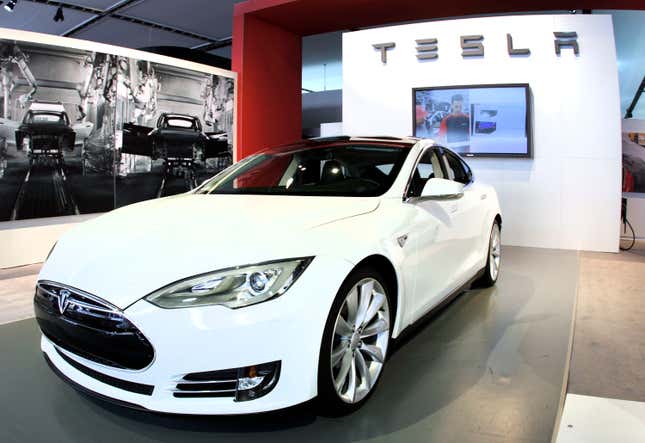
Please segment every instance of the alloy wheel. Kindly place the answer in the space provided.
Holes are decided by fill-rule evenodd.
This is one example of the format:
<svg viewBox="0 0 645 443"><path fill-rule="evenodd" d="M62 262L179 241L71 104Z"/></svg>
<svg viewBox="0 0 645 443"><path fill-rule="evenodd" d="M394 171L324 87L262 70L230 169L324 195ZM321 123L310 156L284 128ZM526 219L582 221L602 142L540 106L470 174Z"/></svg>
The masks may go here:
<svg viewBox="0 0 645 443"><path fill-rule="evenodd" d="M489 256L490 276L493 281L497 280L501 259L501 238L499 225L495 223L492 230L491 235L489 249Z"/></svg>
<svg viewBox="0 0 645 443"><path fill-rule="evenodd" d="M388 300L383 287L378 281L372 278L366 278L359 281L347 294L336 320L333 333L331 352L331 364L332 378L336 392L340 399L351 404L361 401L374 387L382 370L390 337L390 313Z"/></svg>

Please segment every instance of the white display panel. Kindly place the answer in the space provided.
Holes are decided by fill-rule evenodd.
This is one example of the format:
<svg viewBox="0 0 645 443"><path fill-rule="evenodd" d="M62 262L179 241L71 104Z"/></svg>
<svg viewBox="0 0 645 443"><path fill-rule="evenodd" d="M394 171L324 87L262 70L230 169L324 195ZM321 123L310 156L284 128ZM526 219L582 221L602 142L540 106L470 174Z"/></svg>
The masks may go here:
<svg viewBox="0 0 645 443"><path fill-rule="evenodd" d="M617 252L620 215L621 166L620 108L616 57L611 17L601 15L537 15L493 17L431 22L388 27L345 33L343 39L343 128L347 134L388 134L402 136L411 135L412 123L410 100L412 88L490 84L529 83L532 95L533 159L472 158L468 160L477 179L493 184L499 192L504 218L503 237L505 244L541 247ZM484 56L463 57L460 36L483 35ZM417 60L417 39L437 39L437 59ZM577 32L578 55L571 47L562 47L560 55L556 54L554 32ZM507 33L512 35L514 49L529 48L531 54L510 56L507 49ZM382 63L380 50L372 46L380 43L395 43L394 47L387 50L387 63Z"/></svg>

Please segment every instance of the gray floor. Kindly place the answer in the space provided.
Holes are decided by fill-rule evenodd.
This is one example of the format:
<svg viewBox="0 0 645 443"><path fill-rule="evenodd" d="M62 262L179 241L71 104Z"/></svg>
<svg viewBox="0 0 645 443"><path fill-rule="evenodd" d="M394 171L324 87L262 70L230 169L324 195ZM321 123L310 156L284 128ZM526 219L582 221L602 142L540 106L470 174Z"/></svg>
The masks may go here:
<svg viewBox="0 0 645 443"><path fill-rule="evenodd" d="M317 416L311 404L275 413L237 417L182 417L132 411L101 402L80 394L60 380L46 367L39 350L37 329L33 318L0 326L0 442L46 441L50 442L181 441L327 441L548 442L551 438L562 390L578 272L578 257L576 252L508 247L504 249L504 266L496 288L466 292L435 317L417 327L415 332L399 342L389 360L377 391L363 409L347 417L332 419Z"/></svg>

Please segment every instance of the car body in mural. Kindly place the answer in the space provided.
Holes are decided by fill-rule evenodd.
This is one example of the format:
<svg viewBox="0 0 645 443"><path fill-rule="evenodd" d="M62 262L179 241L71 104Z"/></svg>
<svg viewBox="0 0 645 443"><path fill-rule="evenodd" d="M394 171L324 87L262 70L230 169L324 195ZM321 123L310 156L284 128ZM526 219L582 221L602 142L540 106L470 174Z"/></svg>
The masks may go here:
<svg viewBox="0 0 645 443"><path fill-rule="evenodd" d="M154 160L160 159L164 161L164 178L172 175L185 177L188 183L188 190L196 187L195 176L195 162L213 158L230 157L226 133L204 133L200 119L195 116L177 113L163 113L158 117L155 128L128 123L124 124L122 153L146 156Z"/></svg>
<svg viewBox="0 0 645 443"><path fill-rule="evenodd" d="M91 132L93 126L92 122L84 122L72 123L63 105L59 103L41 102L32 102L20 121L0 118L0 135L10 144L15 144L17 150L23 150L29 155L30 161L42 157L53 158L58 161L62 160L64 150L71 151L78 145L82 144Z"/></svg>
<svg viewBox="0 0 645 443"><path fill-rule="evenodd" d="M359 408L374 390L385 366L392 341L408 326L476 282L482 286L493 286L499 274L501 214L495 189L475 180L469 166L455 153L424 139L335 137L269 149L240 161L190 192L127 206L82 224L65 233L52 250L39 275L34 302L36 317L42 331L41 349L53 370L77 388L131 407L174 413L201 414L237 414L276 410L318 397L322 409L339 414Z"/></svg>

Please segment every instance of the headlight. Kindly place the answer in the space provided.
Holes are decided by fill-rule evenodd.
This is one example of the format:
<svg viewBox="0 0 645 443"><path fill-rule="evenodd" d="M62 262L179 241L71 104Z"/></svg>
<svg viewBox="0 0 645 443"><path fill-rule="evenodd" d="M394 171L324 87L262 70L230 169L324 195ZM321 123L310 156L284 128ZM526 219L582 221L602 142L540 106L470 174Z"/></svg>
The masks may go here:
<svg viewBox="0 0 645 443"><path fill-rule="evenodd" d="M221 305L231 308L239 308L262 302L281 295L293 284L311 262L313 257L293 259L269 262L226 269L200 275L179 281L160 289L145 297L146 300L162 308L179 308L212 305Z"/></svg>

